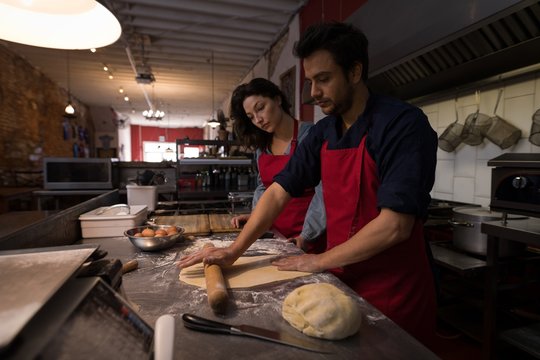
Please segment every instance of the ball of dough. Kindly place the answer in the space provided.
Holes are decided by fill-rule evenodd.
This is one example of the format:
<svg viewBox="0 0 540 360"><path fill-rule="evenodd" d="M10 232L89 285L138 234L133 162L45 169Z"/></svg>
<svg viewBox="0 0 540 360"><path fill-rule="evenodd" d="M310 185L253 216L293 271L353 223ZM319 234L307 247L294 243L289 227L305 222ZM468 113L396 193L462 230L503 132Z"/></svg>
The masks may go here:
<svg viewBox="0 0 540 360"><path fill-rule="evenodd" d="M294 290L285 298L282 308L282 315L284 319L290 323L293 327L307 335L314 337L335 340L345 338L357 332L361 324L361 315L358 303L335 286L325 283L315 283L301 286Z"/></svg>

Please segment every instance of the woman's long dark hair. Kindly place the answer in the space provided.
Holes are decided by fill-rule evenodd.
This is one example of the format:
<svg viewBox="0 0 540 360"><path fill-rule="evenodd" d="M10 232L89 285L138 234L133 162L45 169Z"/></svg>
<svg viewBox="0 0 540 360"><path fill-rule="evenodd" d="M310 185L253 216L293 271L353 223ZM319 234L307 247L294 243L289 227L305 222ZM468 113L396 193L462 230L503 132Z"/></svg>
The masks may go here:
<svg viewBox="0 0 540 360"><path fill-rule="evenodd" d="M230 118L234 120L233 129L236 135L243 145L250 149L259 149L263 150L270 146L273 135L260 129L254 125L245 112L243 105L244 100L250 96L261 96L273 99L277 97L281 97L281 107L285 113L291 116L290 109L291 106L283 93L275 84L268 80L263 78L254 78L249 83L240 85L235 89L231 97L230 112Z"/></svg>

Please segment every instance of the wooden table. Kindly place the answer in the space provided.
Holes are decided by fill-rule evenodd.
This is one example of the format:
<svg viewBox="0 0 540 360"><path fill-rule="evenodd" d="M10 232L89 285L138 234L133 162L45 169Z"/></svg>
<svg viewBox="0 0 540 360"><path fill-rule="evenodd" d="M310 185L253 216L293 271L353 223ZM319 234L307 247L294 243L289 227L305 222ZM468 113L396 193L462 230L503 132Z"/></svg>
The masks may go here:
<svg viewBox="0 0 540 360"><path fill-rule="evenodd" d="M215 316L209 307L205 290L178 281L179 271L173 263L176 259L197 249L211 241L216 247L230 244L233 238L230 234L210 237L198 237L193 240L187 240L161 252L143 252L134 247L127 238L83 239L83 244L99 244L102 249L108 251L108 257L117 258L124 262L135 259L139 262L139 268L123 276L123 285L129 300L134 303L143 319L153 326L160 315L171 314L175 317L175 359L305 359L438 359L435 355L331 274L327 273L316 274L287 281L230 291L230 301L227 314L221 317ZM356 335L340 341L312 340L323 343L331 349L332 354L320 354L260 340L236 336L197 332L183 327L181 314L189 313L232 324L249 324L302 336L299 332L290 326L281 316L281 308L284 298L293 290L302 285L315 282L325 282L333 284L350 295L360 304L363 314L363 322L360 330ZM275 254L298 254L300 250L285 241L276 239L258 239L244 255L249 256Z"/></svg>

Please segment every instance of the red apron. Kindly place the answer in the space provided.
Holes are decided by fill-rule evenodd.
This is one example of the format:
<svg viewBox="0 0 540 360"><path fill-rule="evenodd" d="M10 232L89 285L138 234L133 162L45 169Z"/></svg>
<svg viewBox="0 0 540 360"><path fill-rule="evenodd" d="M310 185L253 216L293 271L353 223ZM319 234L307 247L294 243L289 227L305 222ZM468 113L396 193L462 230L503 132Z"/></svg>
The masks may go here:
<svg viewBox="0 0 540 360"><path fill-rule="evenodd" d="M305 190L301 197L296 197L291 199L285 208L274 222L272 226L274 228L287 238L292 238L300 235L308 208L315 193L314 189L310 188ZM296 149L298 132L298 127L294 126L293 137L291 141L290 150L288 155L274 155L263 152L259 157L258 162L258 166L261 179L266 189L273 183L273 179L285 166ZM314 245L310 243L307 247L309 252L320 252L324 251L324 243L315 250Z"/></svg>
<svg viewBox="0 0 540 360"><path fill-rule="evenodd" d="M426 253L422 221L416 220L410 238L378 254L367 260L337 269L331 271L370 303L408 332L426 345L431 344L435 333L436 302L434 284ZM379 214L377 206L377 191L380 184L376 165L365 147L366 136L364 136L358 148L331 150L327 149L327 142L324 143L321 151L321 175L327 218L327 250L345 242Z"/></svg>

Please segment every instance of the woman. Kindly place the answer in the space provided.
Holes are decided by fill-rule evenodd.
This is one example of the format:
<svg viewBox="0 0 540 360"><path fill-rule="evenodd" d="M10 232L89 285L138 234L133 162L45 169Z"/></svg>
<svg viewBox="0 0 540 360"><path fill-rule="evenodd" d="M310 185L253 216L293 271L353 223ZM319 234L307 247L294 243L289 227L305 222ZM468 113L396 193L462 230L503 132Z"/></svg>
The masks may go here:
<svg viewBox="0 0 540 360"><path fill-rule="evenodd" d="M297 145L307 134L312 125L295 120L290 112L290 104L278 87L270 81L262 78L255 78L248 83L238 86L233 93L231 100L231 112L230 116L234 121L234 131L241 142L247 147L255 151L256 160L259 172L258 177L258 185L254 193L253 204L253 209L267 187L272 184L274 176L282 170L295 150ZM301 196L291 200L285 210L274 222L272 227L299 247L308 252L314 252L318 253L324 251L326 245L324 235L326 220L320 183L316 188L307 189ZM249 219L250 214L238 216L232 219L232 225L238 228Z"/></svg>

